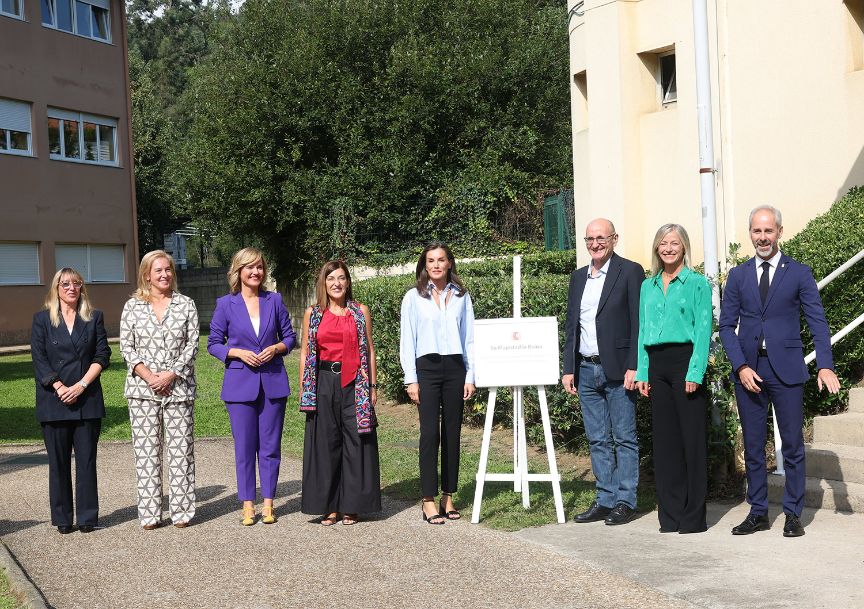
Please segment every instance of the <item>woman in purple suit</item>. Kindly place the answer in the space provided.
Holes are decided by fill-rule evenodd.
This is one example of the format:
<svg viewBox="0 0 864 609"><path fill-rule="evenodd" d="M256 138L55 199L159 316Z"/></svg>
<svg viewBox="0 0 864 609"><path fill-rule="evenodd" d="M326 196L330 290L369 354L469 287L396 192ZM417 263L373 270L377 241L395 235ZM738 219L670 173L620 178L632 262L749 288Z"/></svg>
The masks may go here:
<svg viewBox="0 0 864 609"><path fill-rule="evenodd" d="M221 396L228 410L235 446L235 457L239 499L243 502L243 526L255 524L256 473L255 468L257 458L263 504L261 514L264 524L276 523L273 504L281 459L281 440L287 398L291 391L282 358L295 346L296 336L280 294L261 289L268 272L261 250L245 247L234 255L228 275L231 293L219 299L211 322L208 343L208 352L226 364Z"/></svg>

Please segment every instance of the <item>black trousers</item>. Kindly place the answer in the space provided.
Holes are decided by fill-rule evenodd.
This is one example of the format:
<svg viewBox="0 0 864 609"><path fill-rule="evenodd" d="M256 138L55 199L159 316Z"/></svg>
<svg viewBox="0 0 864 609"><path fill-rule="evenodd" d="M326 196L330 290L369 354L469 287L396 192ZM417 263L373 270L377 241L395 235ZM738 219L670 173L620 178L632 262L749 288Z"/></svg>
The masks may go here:
<svg viewBox="0 0 864 609"><path fill-rule="evenodd" d="M305 423L301 512L309 514L328 514L332 512L356 514L381 511L380 469L376 430L361 434L357 430L354 382L342 388L340 374L320 369L317 384L317 411L308 413Z"/></svg>
<svg viewBox="0 0 864 609"><path fill-rule="evenodd" d="M688 395L685 391L685 378L693 348L691 343L683 344L667 344L649 348L649 382L651 386L652 425L655 478L659 520L662 530L685 532L700 532L706 530L707 456L706 422L708 401L707 392L702 384L696 392Z"/></svg>
<svg viewBox="0 0 864 609"><path fill-rule="evenodd" d="M441 492L453 493L457 490L460 453L460 441L464 402L465 369L462 355L449 355L429 354L416 359L419 388L419 421L420 425L419 462L422 496L433 497L438 494L438 449L441 448Z"/></svg>
<svg viewBox="0 0 864 609"><path fill-rule="evenodd" d="M49 498L52 526L70 526L74 525L71 462L73 450L75 455L75 503L78 525L96 525L98 518L98 501L96 460L98 441L101 430L102 419L82 419L84 420L42 422L42 429L49 462Z"/></svg>

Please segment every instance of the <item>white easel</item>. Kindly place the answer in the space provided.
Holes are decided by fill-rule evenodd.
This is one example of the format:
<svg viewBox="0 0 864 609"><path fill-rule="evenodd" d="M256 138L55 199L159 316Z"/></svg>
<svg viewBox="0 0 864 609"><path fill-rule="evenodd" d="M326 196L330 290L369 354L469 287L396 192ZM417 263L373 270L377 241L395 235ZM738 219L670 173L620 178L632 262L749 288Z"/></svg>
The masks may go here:
<svg viewBox="0 0 864 609"><path fill-rule="evenodd" d="M528 473L527 445L523 398L523 386L511 387L513 402L513 473L487 473L488 456L498 387L490 387L483 437L476 481L476 487L471 522L478 524L484 487L486 481L513 481L513 491L522 493L522 503L524 508L530 508L529 481L547 481L552 483L553 493L558 523L564 523L565 519L560 488L560 478L557 468L545 390L545 386L538 384L537 388L549 468L549 473ZM521 318L521 256L513 256L513 314L515 320Z"/></svg>

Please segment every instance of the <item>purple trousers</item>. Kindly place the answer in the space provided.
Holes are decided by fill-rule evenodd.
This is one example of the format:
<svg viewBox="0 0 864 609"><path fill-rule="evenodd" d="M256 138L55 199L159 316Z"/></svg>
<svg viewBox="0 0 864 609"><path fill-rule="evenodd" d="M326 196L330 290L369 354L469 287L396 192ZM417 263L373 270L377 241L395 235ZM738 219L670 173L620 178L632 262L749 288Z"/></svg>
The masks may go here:
<svg viewBox="0 0 864 609"><path fill-rule="evenodd" d="M256 501L256 456L258 465L262 498L272 499L275 495L281 460L281 442L287 398L269 399L262 390L254 402L226 403L230 421L235 448L235 461L239 501Z"/></svg>

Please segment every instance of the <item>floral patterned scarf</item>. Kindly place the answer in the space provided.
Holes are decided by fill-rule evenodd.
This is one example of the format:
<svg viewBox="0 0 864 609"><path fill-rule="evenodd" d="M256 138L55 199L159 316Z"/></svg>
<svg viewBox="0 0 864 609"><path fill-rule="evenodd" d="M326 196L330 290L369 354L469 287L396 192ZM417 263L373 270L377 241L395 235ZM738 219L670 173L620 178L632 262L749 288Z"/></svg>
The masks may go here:
<svg viewBox="0 0 864 609"><path fill-rule="evenodd" d="M356 324L360 356L360 362L355 380L355 403L358 433L370 433L377 425L377 419L371 402L369 372L369 348L366 330L366 321L359 304L354 301L347 301L346 307ZM307 412L317 412L318 349L317 334L324 312L316 304L312 309L308 330L307 354L304 365L300 411Z"/></svg>

